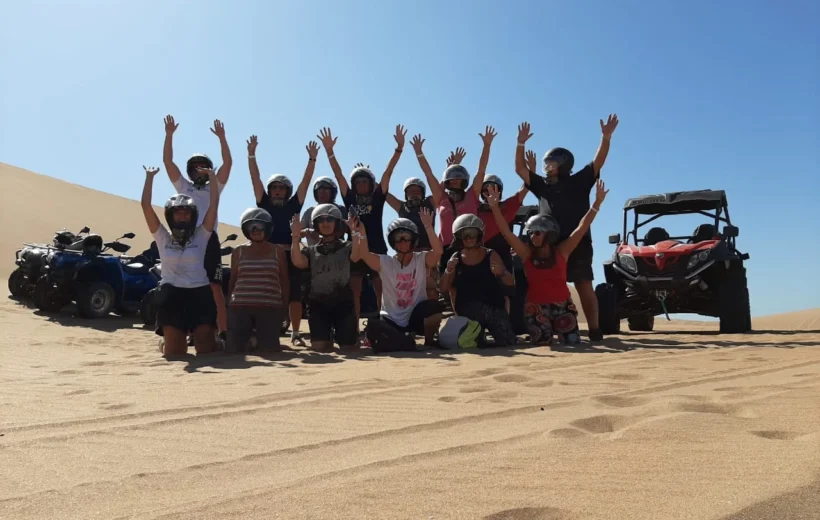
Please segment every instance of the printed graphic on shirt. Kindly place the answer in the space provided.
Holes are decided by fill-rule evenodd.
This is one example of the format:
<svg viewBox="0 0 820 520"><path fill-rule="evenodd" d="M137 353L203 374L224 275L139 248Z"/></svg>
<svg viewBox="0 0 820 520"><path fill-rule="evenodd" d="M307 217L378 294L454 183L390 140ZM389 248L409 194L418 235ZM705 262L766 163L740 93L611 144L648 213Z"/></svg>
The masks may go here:
<svg viewBox="0 0 820 520"><path fill-rule="evenodd" d="M397 273L396 277L395 286L397 293L397 306L402 309L414 306L416 298L415 298L418 285L418 281L416 277L416 271L406 273Z"/></svg>

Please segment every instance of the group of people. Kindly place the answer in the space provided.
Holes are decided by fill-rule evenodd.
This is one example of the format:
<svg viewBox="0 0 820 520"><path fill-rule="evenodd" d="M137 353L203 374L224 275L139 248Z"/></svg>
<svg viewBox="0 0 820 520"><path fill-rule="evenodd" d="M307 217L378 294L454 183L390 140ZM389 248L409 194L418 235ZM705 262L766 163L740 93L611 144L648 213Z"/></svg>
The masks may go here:
<svg viewBox="0 0 820 520"><path fill-rule="evenodd" d="M462 163L467 153L461 147L450 153L442 179L438 181L424 153L422 135L415 135L410 142L424 176L406 179L399 197L390 191L391 176L404 151L407 131L399 124L394 133L396 148L380 179L364 163L358 163L346 179L335 152L337 139L327 127L317 135L334 175L313 180L320 144L313 140L306 146L307 166L297 187L287 175L274 174L263 184L256 156L259 139L254 135L247 141L248 163L256 204L242 213L239 224L247 242L233 249L227 294L223 290L220 244L217 232L219 199L229 180L233 163L223 124L218 119L211 130L221 142L222 164L217 170L207 154L193 154L186 163L185 177L173 160L173 135L179 126L171 115L165 118L164 166L176 192L164 205L164 226L151 205L154 177L160 168L145 168L146 178L141 202L146 221L159 250L163 279L155 297L158 306L156 329L164 356L185 355L191 336L198 355L215 351L246 352L254 336L258 347L280 349L280 328L289 318L294 346L306 346L299 329L307 307L311 349L328 352L336 344L345 352L369 345L375 352L415 349L415 336L423 336L425 346L436 346L444 309L440 296L449 301L455 314L470 320L491 336L494 346L507 346L519 343L510 318L510 299L514 295L513 256L520 257L528 283L524 316L531 344L550 344L555 338L568 344L579 344L578 313L566 283L575 283L587 320L591 342L602 339L593 287L591 225L607 193L600 176L618 120L614 114L601 123L602 141L592 162L573 175L574 157L566 148L552 148L543 157L543 176L536 173L536 154L524 150L531 135L529 123L519 125L514 169L524 183L513 196L503 199L504 183L499 176L486 173L495 132L489 125L482 134L483 148L474 177ZM360 303L365 277L372 281L380 314L360 330ZM539 213L526 221L521 239L509 227L529 191L539 199ZM384 228L383 211L387 203L399 216ZM317 205L301 211L310 187ZM588 197L594 186L597 190L592 206Z"/></svg>

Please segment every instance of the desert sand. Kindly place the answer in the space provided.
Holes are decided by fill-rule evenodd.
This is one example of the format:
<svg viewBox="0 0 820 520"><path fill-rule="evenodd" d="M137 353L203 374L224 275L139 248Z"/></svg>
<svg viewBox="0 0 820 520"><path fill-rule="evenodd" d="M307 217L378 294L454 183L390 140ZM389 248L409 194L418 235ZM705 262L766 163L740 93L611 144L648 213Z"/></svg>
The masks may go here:
<svg viewBox="0 0 820 520"><path fill-rule="evenodd" d="M716 323L657 320L658 332L626 333L574 349L525 348L430 352L389 356L317 354L299 348L242 358L215 356L168 362L159 357L155 335L131 317L85 321L66 311L48 316L23 303L0 297L0 519L227 518L388 519L820 519L820 309L753 319L754 333L719 336ZM4 212L25 210L18 201L29 191L59 203L68 184L0 164L12 192L2 193ZM76 228L88 223L102 234L133 231L148 245L137 203L75 186L78 194L97 204L134 205L121 221L90 223L75 203ZM27 228L10 230L0 252L0 274L9 274L14 249L24 240L49 240L58 222L43 213L26 217Z"/></svg>

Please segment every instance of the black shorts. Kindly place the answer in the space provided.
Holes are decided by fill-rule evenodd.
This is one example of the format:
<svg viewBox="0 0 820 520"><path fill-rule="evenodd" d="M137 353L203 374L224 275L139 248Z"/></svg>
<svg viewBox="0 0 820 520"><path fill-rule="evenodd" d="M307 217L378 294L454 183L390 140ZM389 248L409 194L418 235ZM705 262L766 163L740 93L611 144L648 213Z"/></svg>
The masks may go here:
<svg viewBox="0 0 820 520"><path fill-rule="evenodd" d="M354 306L352 301L344 301L332 304L313 299L309 301L310 312L308 320L311 341L333 341L341 346L355 345L358 341L358 323L356 318Z"/></svg>
<svg viewBox="0 0 820 520"><path fill-rule="evenodd" d="M209 281L213 283L221 284L223 276L221 261L221 247L219 238L217 233L213 232L210 237L209 241L207 245L204 260L204 265Z"/></svg>
<svg viewBox="0 0 820 520"><path fill-rule="evenodd" d="M593 249L591 241L583 238L576 249L572 252L567 261L567 282L572 283L583 281L591 281L594 279L592 266L593 260Z"/></svg>
<svg viewBox="0 0 820 520"><path fill-rule="evenodd" d="M381 318L386 322L395 328L400 332L405 333L412 333L418 335L425 335L424 325L424 321L429 317L444 311L442 304L436 300L422 300L414 307L407 326L402 328L386 316Z"/></svg>
<svg viewBox="0 0 820 520"><path fill-rule="evenodd" d="M247 352L250 338L255 334L259 348L275 349L280 348L280 332L287 310L280 308L260 306L253 306L231 305L228 309L227 351L232 353L237 352Z"/></svg>
<svg viewBox="0 0 820 520"><path fill-rule="evenodd" d="M192 332L201 325L207 325L216 326L217 311L211 287L207 285L202 287L192 288L180 288L168 285L167 296L157 310L156 329L156 334L163 336L162 327L167 326L175 328L187 334Z"/></svg>
<svg viewBox="0 0 820 520"><path fill-rule="evenodd" d="M360 260L351 264L351 276L355 276L360 277L368 276L372 279L379 278L379 272L371 269L364 260Z"/></svg>
<svg viewBox="0 0 820 520"><path fill-rule="evenodd" d="M303 284L302 281L306 270L298 268L293 264L290 250L286 250L286 257L288 265L289 291L289 296L288 303L301 302L302 298L302 288Z"/></svg>

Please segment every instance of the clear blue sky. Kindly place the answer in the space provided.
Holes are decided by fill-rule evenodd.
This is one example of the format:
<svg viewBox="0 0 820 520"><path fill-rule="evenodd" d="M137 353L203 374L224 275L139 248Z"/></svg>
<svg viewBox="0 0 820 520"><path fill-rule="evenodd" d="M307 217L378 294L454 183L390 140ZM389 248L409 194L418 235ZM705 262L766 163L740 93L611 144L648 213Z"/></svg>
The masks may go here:
<svg viewBox="0 0 820 520"><path fill-rule="evenodd" d="M398 122L427 138L425 150L435 170L442 172L447 151L461 145L468 149L466 164L474 171L481 149L478 134L488 123L498 128L489 170L502 176L510 193L519 184L512 168L517 123L530 120L535 135L529 143L539 156L558 144L573 149L578 164L592 159L600 137L598 119L616 111L621 119L603 175L612 191L594 225L596 277L602 279L601 263L612 251L605 237L621 228L621 205L627 197L656 192L708 188L728 190L731 215L741 229L739 244L750 252L749 273L753 315L820 306L818 188L820 60L820 4L815 1L573 1L557 2L473 1L196 1L56 0L6 3L0 23L0 114L0 161L137 200L144 177L141 164L161 164L164 114L172 113L180 124L174 144L179 164L197 150L219 158L218 140L207 130L215 117L224 120L236 164L221 207L220 220L233 223L254 200L247 170L245 140L252 132L259 135L258 155L263 174L286 173L298 184L306 161L305 145L326 124L340 137L335 151L346 171L361 160L380 172L395 147L390 133ZM393 177L396 192L405 178L421 174L409 145ZM158 177L154 202L161 203L173 190L166 178ZM331 174L322 150L316 176ZM690 231L694 226L687 222L669 230Z"/></svg>

